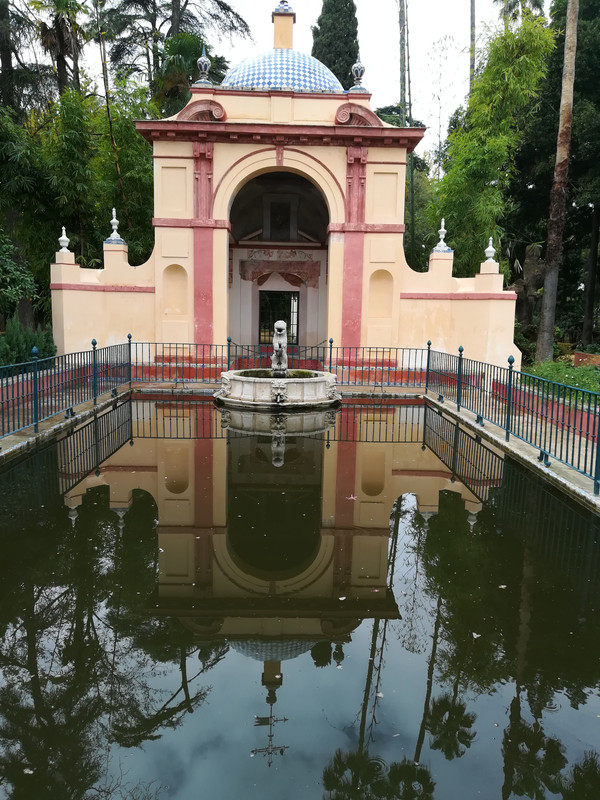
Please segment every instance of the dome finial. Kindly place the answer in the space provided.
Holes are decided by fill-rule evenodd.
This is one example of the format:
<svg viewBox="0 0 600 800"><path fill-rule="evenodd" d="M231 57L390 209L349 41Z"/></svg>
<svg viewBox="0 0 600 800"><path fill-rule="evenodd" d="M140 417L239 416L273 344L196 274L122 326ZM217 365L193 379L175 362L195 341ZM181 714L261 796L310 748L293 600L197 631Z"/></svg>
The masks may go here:
<svg viewBox="0 0 600 800"><path fill-rule="evenodd" d="M202 53L200 57L197 61L197 65L199 72L199 77L194 86L212 86L212 83L209 78L208 74L212 64L211 60L206 53L205 43L203 43Z"/></svg>
<svg viewBox="0 0 600 800"><path fill-rule="evenodd" d="M296 15L287 0L280 0L279 4L272 13L272 20L274 23L274 49L293 49L293 26L296 20Z"/></svg>
<svg viewBox="0 0 600 800"><path fill-rule="evenodd" d="M354 86L349 89L350 92L360 92L364 93L368 91L362 86L362 79L365 72L365 68L360 59L360 53L358 53L356 63L352 65L351 70L354 80Z"/></svg>

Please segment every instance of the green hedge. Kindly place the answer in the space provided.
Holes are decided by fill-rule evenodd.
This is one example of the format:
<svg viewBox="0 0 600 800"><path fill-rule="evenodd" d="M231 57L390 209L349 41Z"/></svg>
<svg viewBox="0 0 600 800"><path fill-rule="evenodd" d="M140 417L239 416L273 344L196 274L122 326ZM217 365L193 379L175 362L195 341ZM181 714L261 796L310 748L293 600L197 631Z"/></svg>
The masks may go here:
<svg viewBox="0 0 600 800"><path fill-rule="evenodd" d="M7 321L5 334L0 334L0 365L5 365L21 363L31 361L31 352L34 346L38 349L39 358L51 357L57 352L53 339L51 327L33 329L21 325L16 316Z"/></svg>

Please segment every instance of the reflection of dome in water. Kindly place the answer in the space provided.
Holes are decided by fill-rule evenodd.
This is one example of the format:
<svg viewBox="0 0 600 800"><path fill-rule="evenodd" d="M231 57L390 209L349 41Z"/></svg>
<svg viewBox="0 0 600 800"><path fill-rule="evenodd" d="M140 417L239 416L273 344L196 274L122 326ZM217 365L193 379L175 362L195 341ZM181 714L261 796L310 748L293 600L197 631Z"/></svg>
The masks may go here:
<svg viewBox="0 0 600 800"><path fill-rule="evenodd" d="M291 660L304 653L309 651L314 646L314 642L300 641L283 641L279 640L271 641L250 640L244 641L231 641L230 639L229 644L232 649L243 655L259 661L278 661Z"/></svg>
<svg viewBox="0 0 600 800"><path fill-rule="evenodd" d="M298 92L327 93L343 93L344 89L333 73L323 64L313 57L295 50L283 48L278 48L257 56L251 56L229 70L221 84L221 88L244 90L290 90Z"/></svg>

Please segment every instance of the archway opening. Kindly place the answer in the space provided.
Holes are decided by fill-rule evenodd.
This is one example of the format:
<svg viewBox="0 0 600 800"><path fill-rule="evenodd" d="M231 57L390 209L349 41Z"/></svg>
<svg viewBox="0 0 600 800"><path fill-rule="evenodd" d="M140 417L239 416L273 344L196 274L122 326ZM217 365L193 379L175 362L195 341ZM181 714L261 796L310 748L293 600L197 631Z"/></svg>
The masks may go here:
<svg viewBox="0 0 600 800"><path fill-rule="evenodd" d="M320 190L306 178L291 172L275 171L260 174L245 184L234 198L230 213L231 231L229 261L229 334L236 343L257 345L269 343L272 337L273 314L287 322L291 345L305 346L318 344L327 338L327 247L329 216L326 202Z"/></svg>

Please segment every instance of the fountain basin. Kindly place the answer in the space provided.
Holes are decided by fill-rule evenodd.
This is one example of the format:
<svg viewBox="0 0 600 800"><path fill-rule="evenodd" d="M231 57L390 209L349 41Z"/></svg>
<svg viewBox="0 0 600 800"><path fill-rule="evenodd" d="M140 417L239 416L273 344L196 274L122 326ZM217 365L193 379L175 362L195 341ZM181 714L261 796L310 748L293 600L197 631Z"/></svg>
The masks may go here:
<svg viewBox="0 0 600 800"><path fill-rule="evenodd" d="M234 370L221 373L221 388L214 394L215 403L228 407L249 408L259 410L283 411L333 407L340 403L341 397L336 388L336 376L331 373L305 370L290 370L285 378L271 376L269 370Z"/></svg>

